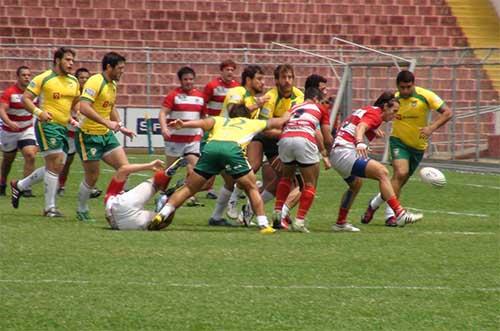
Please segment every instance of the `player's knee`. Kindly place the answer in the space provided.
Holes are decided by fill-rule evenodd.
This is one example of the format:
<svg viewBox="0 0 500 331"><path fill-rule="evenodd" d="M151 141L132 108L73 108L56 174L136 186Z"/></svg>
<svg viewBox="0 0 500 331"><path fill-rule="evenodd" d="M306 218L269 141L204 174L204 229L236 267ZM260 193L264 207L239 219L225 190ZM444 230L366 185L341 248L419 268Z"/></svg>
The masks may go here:
<svg viewBox="0 0 500 331"><path fill-rule="evenodd" d="M394 173L393 176L396 180L400 182L404 182L408 176L408 170L404 169L394 169Z"/></svg>
<svg viewBox="0 0 500 331"><path fill-rule="evenodd" d="M358 193L361 189L363 185L363 181L359 178L357 177L354 181L349 184L350 190L354 192L354 193Z"/></svg>
<svg viewBox="0 0 500 331"><path fill-rule="evenodd" d="M379 165L376 172L377 178L380 180L384 180L389 178L389 172L386 167L382 166L384 165Z"/></svg>
<svg viewBox="0 0 500 331"><path fill-rule="evenodd" d="M36 153L32 152L33 153L28 153L24 154L24 159L27 164L34 164L36 159Z"/></svg>

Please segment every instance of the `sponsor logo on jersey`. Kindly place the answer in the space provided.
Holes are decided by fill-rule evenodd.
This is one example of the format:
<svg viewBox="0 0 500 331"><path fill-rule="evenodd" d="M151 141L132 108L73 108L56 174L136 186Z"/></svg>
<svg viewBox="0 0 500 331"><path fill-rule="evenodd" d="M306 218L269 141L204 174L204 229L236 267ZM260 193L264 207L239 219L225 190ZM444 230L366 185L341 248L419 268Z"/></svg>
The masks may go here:
<svg viewBox="0 0 500 331"><path fill-rule="evenodd" d="M96 93L95 90L94 90L90 88L86 88L84 91L84 94L86 94L92 97L95 97Z"/></svg>

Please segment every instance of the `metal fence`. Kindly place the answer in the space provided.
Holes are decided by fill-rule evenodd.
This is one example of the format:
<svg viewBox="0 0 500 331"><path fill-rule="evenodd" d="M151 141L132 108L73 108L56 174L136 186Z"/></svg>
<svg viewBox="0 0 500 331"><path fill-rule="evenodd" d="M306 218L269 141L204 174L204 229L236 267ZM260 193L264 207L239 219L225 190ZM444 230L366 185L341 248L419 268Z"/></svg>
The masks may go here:
<svg viewBox="0 0 500 331"><path fill-rule="evenodd" d="M415 71L418 85L433 90L447 102L454 111L454 117L448 124L433 135L426 157L452 160L464 158L479 159L488 148L488 135L499 134L500 126L496 119L500 104L497 93L488 76L489 69L500 71L500 48L475 49L465 48L458 49L385 51L378 53L347 44L328 48L301 50L284 48L272 43L267 48L257 49L152 48L72 46L77 52L77 65L84 65L94 72L100 71L100 61L104 53L114 49L127 57L127 68L119 92L118 105L124 107L157 108L166 93L178 84L175 73L180 66L189 65L196 69L198 88L218 73L218 64L229 57L241 65L256 64L263 66L267 74L267 86L273 85L272 71L277 64L290 63L295 67L297 87L303 86L306 77L313 72L328 77L330 93L336 97L344 83L345 89L341 98L336 98L342 118L355 108L372 103L384 89L395 89L395 78L400 68L416 64ZM14 71L17 66L25 64L31 67L35 73L51 66L54 45L30 45L0 44L0 65L4 74L0 80L0 87L4 87L15 78ZM373 145L375 152L383 153L383 141Z"/></svg>

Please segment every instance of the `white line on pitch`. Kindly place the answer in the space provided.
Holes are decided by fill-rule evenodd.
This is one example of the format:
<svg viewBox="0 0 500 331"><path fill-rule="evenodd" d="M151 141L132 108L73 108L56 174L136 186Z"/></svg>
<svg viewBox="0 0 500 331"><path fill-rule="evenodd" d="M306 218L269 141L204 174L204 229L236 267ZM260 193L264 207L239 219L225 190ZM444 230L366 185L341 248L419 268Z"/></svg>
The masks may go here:
<svg viewBox="0 0 500 331"><path fill-rule="evenodd" d="M463 216L478 217L482 218L489 217L489 215L487 214L472 213L460 212L447 211L433 210L428 210L410 207L409 208L409 209L417 211L426 212L424 213L443 214L454 215Z"/></svg>
<svg viewBox="0 0 500 331"><path fill-rule="evenodd" d="M500 288L469 287L457 288L445 286L413 286L379 285L368 286L358 285L339 285L335 286L327 285L273 285L229 284L220 285L203 283L193 284L170 283L152 282L150 281L142 282L129 281L131 282L119 282L120 285L156 286L167 287L200 288L221 288L219 287L229 288L268 289L282 289L299 290L303 289L334 290L347 290L351 289L356 290L413 290L440 291L470 291L493 292L500 292ZM42 284L43 283L70 284L109 285L116 285L117 283L113 282L109 282L82 280L46 279L32 280L10 279L0 279L0 283Z"/></svg>
<svg viewBox="0 0 500 331"><path fill-rule="evenodd" d="M460 235L496 235L496 233L492 232L456 232L458 231L451 232L433 231L435 232L429 231L425 231L424 234L428 234L445 235L451 234Z"/></svg>

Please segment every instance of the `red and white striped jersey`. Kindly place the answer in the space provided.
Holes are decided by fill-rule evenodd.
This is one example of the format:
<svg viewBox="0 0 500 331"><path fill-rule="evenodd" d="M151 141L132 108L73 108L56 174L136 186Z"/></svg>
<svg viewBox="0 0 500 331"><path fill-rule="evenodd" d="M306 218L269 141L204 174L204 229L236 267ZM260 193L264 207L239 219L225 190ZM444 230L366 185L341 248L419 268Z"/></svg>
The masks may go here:
<svg viewBox="0 0 500 331"><path fill-rule="evenodd" d="M22 100L22 98L24 91L15 84L6 89L3 94L0 98L0 102L7 105L7 111L6 111L8 118L14 122L19 126L20 130L15 130L7 126L3 122L2 129L9 132L20 132L25 130L33 125L33 115L25 109Z"/></svg>
<svg viewBox="0 0 500 331"><path fill-rule="evenodd" d="M239 86L239 83L234 80L228 83L224 82L221 77L215 78L206 85L204 89L205 100L207 113L210 116L220 116L225 97L229 89L235 87Z"/></svg>
<svg viewBox="0 0 500 331"><path fill-rule="evenodd" d="M176 119L180 119L184 121L195 120L201 119L203 114L205 113L205 105L204 96L202 92L196 89L192 89L187 93L180 88L176 88L166 96L163 102L163 106L171 110L167 118L167 123L168 123ZM185 143L201 140L202 130L198 128L184 128L182 129L170 129L171 136L165 141Z"/></svg>
<svg viewBox="0 0 500 331"><path fill-rule="evenodd" d="M290 118L286 123L283 129L283 132L280 138L293 137L302 137L310 140L311 142L316 143L315 132L321 125L329 125L329 115L325 108L321 107L314 103L309 101L304 102L291 108L290 113Z"/></svg>
<svg viewBox="0 0 500 331"><path fill-rule="evenodd" d="M356 127L362 122L366 123L369 128L365 133L366 138L370 141L376 138L375 131L382 123L382 110L378 107L366 106L356 110L349 116L344 121L338 131L334 142L334 146L355 147L356 138L355 137Z"/></svg>

